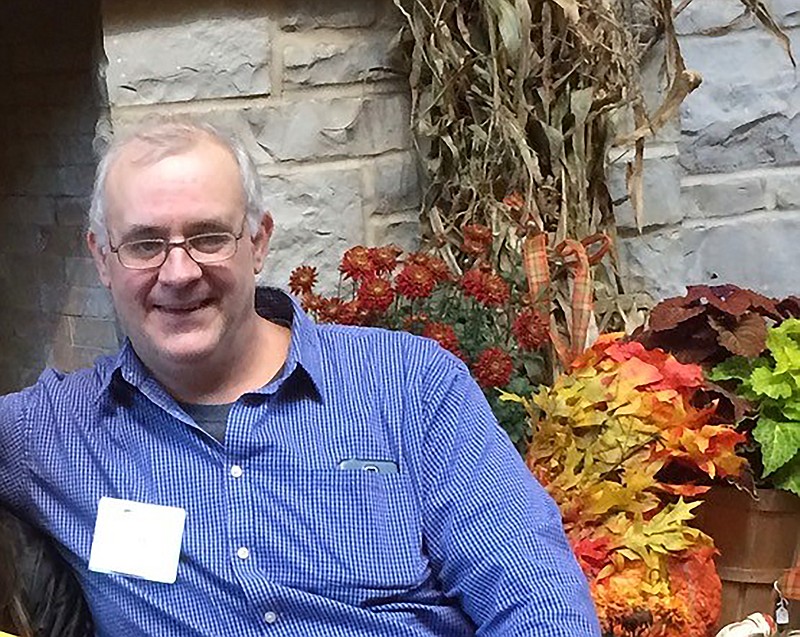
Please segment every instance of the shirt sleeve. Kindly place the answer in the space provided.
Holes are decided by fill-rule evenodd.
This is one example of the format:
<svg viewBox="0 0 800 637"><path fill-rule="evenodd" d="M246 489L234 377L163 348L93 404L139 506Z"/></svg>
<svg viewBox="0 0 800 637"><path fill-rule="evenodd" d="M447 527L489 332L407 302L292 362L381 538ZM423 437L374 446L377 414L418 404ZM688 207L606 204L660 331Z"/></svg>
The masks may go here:
<svg viewBox="0 0 800 637"><path fill-rule="evenodd" d="M478 636L599 637L600 629L586 580L565 537L558 507L529 471L503 430L499 427L482 392L463 365L453 362L446 372L430 372L424 384L427 430L424 447L422 503L425 535L429 556L447 595L456 598L477 627Z"/></svg>
<svg viewBox="0 0 800 637"><path fill-rule="evenodd" d="M34 389L30 388L21 392L0 396L0 503L15 509L19 509L23 506L22 497L22 486L26 470L27 457L25 409L24 408L26 396L30 397Z"/></svg>

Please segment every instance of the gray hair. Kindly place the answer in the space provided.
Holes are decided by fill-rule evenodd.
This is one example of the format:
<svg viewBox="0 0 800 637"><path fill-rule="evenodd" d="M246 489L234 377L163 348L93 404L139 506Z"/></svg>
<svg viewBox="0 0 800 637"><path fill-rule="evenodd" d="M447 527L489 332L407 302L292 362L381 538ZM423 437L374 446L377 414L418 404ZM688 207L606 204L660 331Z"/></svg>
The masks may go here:
<svg viewBox="0 0 800 637"><path fill-rule="evenodd" d="M203 139L209 139L226 149L232 154L238 166L245 200L246 219L251 233L255 234L266 213L263 204L260 180L253 159L236 137L207 122L181 116L148 120L138 127L114 139L107 149L97 167L89 213L89 230L96 235L99 245L108 246L106 183L111 168L126 147L137 141L150 149L142 161L149 163L155 163L166 157L183 153Z"/></svg>

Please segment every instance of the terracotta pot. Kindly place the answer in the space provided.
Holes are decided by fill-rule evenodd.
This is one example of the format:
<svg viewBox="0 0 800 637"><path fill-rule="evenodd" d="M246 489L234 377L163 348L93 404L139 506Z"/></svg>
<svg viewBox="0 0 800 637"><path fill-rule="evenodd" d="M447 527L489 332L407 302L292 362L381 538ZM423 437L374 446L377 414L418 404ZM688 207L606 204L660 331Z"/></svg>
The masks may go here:
<svg viewBox="0 0 800 637"><path fill-rule="evenodd" d="M737 621L754 612L773 614L775 601L772 586L782 573L800 560L800 499L789 492L766 489L758 490L758 500L732 487L714 487L707 495L703 504L697 509L696 526L712 537L719 552L716 562L722 585L722 608L720 626ZM790 610L792 627L800 627L800 603L793 601Z"/></svg>

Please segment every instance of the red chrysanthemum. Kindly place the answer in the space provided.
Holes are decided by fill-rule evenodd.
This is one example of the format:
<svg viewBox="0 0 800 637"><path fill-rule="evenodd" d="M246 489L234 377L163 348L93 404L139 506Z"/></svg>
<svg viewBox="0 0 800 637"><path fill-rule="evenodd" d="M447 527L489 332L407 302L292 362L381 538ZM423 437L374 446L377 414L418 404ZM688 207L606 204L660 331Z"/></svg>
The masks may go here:
<svg viewBox="0 0 800 637"><path fill-rule="evenodd" d="M463 236L465 241L471 241L482 244L490 245L492 240L492 232L490 228L482 224L467 224L462 227Z"/></svg>
<svg viewBox="0 0 800 637"><path fill-rule="evenodd" d="M520 346L524 350L537 350L549 341L549 328L548 319L542 313L529 309L520 313L514 321L512 327L512 331Z"/></svg>
<svg viewBox="0 0 800 637"><path fill-rule="evenodd" d="M510 297L510 288L503 278L497 274L491 273L484 274L482 292L475 298L485 305L490 306L498 306L502 305L508 301Z"/></svg>
<svg viewBox="0 0 800 637"><path fill-rule="evenodd" d="M339 307L335 322L344 325L358 325L362 323L364 315L364 313L355 299L351 301L343 302Z"/></svg>
<svg viewBox="0 0 800 637"><path fill-rule="evenodd" d="M370 258L373 265L375 274L379 275L391 273L397 266L398 257L402 254L402 250L396 246L392 245L388 245L370 249Z"/></svg>
<svg viewBox="0 0 800 637"><path fill-rule="evenodd" d="M513 210L521 210L524 205L524 200L522 196L517 192L513 192L505 197L503 200L504 204Z"/></svg>
<svg viewBox="0 0 800 637"><path fill-rule="evenodd" d="M505 351L498 347L492 347L484 350L479 356L472 370L475 378L479 385L485 388L500 387L507 385L510 380L513 369L513 362L510 355Z"/></svg>
<svg viewBox="0 0 800 637"><path fill-rule="evenodd" d="M391 305L395 297L395 293L390 282L383 278L373 275L369 275L362 280L357 293L357 297L360 307L367 311L382 313L386 311Z"/></svg>
<svg viewBox="0 0 800 637"><path fill-rule="evenodd" d="M340 297L322 297L319 302L318 321L322 323L341 323L345 305L345 302Z"/></svg>
<svg viewBox="0 0 800 637"><path fill-rule="evenodd" d="M437 322L427 324L423 330L422 335L437 341L442 347L457 355L461 354L459 347L459 342L453 327L448 324Z"/></svg>
<svg viewBox="0 0 800 637"><path fill-rule="evenodd" d="M289 280L289 288L291 292L297 295L310 294L317 280L317 269L311 266L304 265L296 268L291 272Z"/></svg>
<svg viewBox="0 0 800 637"><path fill-rule="evenodd" d="M426 298L430 296L436 284L436 280L431 272L426 267L412 263L407 265L400 271L395 279L395 285L398 292L405 297L409 299L422 298Z"/></svg>
<svg viewBox="0 0 800 637"><path fill-rule="evenodd" d="M461 285L464 290L466 296L476 297L483 288L484 273L480 269L473 268L464 273L461 280Z"/></svg>
<svg viewBox="0 0 800 637"><path fill-rule="evenodd" d="M452 273L449 267L441 257L429 256L427 262L424 266L432 273L437 282L442 282L451 280L452 276Z"/></svg>
<svg viewBox="0 0 800 637"><path fill-rule="evenodd" d="M307 293L302 296L301 305L306 312L315 314L322 309L324 301L323 297L319 295L311 293Z"/></svg>
<svg viewBox="0 0 800 637"><path fill-rule="evenodd" d="M361 280L366 276L374 273L375 269L371 256L371 252L369 248L360 245L349 249L344 253L339 266L339 270L347 277L357 280Z"/></svg>
<svg viewBox="0 0 800 637"><path fill-rule="evenodd" d="M408 265L413 264L422 266L427 268L431 257L430 255L420 252L414 252L407 255L405 259L405 264Z"/></svg>

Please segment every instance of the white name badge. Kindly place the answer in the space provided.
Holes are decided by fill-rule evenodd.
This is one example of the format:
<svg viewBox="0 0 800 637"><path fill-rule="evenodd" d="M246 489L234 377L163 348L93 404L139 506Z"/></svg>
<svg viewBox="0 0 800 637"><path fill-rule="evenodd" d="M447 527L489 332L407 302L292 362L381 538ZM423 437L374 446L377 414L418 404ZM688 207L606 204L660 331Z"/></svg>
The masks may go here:
<svg viewBox="0 0 800 637"><path fill-rule="evenodd" d="M161 583L175 583L187 511L181 508L144 503L107 497L103 497L99 502L96 522L89 560L89 570L101 573L111 573L135 577Z"/></svg>

